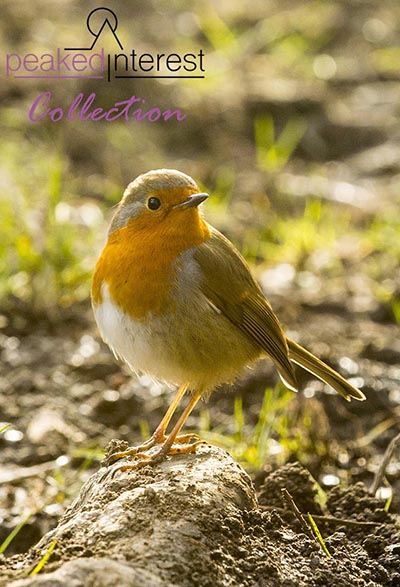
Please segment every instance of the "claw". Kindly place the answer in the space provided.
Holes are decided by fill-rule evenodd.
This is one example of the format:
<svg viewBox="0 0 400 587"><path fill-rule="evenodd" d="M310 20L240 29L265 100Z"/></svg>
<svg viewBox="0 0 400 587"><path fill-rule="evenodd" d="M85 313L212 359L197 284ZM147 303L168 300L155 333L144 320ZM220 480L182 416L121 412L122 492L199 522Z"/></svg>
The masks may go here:
<svg viewBox="0 0 400 587"><path fill-rule="evenodd" d="M104 466L109 466L121 459L127 457L135 457L145 453L149 449L158 444L162 444L166 440L166 436L160 437L152 436L150 439L143 443L143 444L131 447L123 451L113 453L107 456L104 461Z"/></svg>
<svg viewBox="0 0 400 587"><path fill-rule="evenodd" d="M175 438L174 440L174 444L188 444L192 442L193 441L197 442L201 440L199 436L197 434L193 433L189 433L189 434L180 435Z"/></svg>
<svg viewBox="0 0 400 587"><path fill-rule="evenodd" d="M209 444L205 441L200 439L195 442L189 444L185 444L184 446L173 446L166 452L164 456L174 455L179 454L187 454L196 452L197 447L207 445ZM160 454L162 451L160 449Z"/></svg>

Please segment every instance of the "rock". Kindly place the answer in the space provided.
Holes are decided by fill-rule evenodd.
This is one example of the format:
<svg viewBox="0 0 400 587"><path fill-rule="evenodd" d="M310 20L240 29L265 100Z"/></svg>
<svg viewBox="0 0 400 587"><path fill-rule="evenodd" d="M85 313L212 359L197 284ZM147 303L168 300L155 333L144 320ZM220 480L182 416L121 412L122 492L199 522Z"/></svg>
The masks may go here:
<svg viewBox="0 0 400 587"><path fill-rule="evenodd" d="M8 587L52 586L87 587L95 585L99 587L131 587L137 585L144 587L190 585L194 573L204 574L208 565L218 567L209 554L240 531L240 513L256 508L256 499L250 478L224 451L208 447L198 451L198 454L177 456L154 467L147 467L137 471L116 472L113 477L110 469L102 468L87 481L79 496L67 511L56 529L45 535L27 557L24 567L30 567L43 557L53 540L57 540L57 545L42 574L8 583Z"/></svg>

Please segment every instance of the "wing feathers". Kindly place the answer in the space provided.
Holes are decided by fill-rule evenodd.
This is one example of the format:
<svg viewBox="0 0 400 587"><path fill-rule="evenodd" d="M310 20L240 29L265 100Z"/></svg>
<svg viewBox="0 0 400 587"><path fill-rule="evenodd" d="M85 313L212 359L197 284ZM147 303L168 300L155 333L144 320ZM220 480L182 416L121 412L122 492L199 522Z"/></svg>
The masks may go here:
<svg viewBox="0 0 400 587"><path fill-rule="evenodd" d="M297 384L292 364L289 359L288 350L286 339L278 320L259 287L252 277L245 261L226 238L213 228L210 240L197 247L194 256L201 268L203 276L201 287L204 294L212 304L218 308L229 320L243 332L273 360L285 384L293 390L297 392Z"/></svg>
<svg viewBox="0 0 400 587"><path fill-rule="evenodd" d="M242 320L238 326L251 338L256 341L265 352L271 357L278 369L279 373L287 385L296 392L297 390L297 384L292 365L289 359L286 338L276 317L267 303L262 304L259 299L255 299L248 297L243 301L242 305L243 309Z"/></svg>

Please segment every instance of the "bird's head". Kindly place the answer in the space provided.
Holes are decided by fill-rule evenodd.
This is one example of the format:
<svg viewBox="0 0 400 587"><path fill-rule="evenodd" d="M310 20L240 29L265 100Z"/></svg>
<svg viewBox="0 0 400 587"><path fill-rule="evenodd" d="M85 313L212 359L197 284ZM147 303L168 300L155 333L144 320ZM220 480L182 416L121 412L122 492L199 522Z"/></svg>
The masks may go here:
<svg viewBox="0 0 400 587"><path fill-rule="evenodd" d="M139 176L127 186L122 199L112 220L109 233L128 226L135 230L156 231L160 229L167 233L172 232L172 228L177 227L188 231L202 223L198 207L209 195L201 192L194 180L187 175L176 170L160 169L147 172Z"/></svg>

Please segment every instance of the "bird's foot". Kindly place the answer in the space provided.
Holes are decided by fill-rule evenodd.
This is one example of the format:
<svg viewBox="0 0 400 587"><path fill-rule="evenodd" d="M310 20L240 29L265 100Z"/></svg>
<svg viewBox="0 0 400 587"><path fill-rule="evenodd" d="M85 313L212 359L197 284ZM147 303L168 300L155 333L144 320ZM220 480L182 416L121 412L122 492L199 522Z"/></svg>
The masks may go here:
<svg viewBox="0 0 400 587"><path fill-rule="evenodd" d="M107 467L119 460L126 457L138 457L138 460L146 460L147 456L147 451L157 445L164 445L167 441L167 436L163 433L155 433L151 438L140 445L130 447L122 451L117 451L107 455L102 464ZM189 447L192 446L198 442L203 443L197 434L185 434L177 436L174 440L173 445L185 445ZM168 451L168 454L177 454L185 451L179 450L183 447L171 447L170 451ZM175 452L171 452L173 449Z"/></svg>
<svg viewBox="0 0 400 587"><path fill-rule="evenodd" d="M118 460L127 456L132 457L132 461L125 464L118 464L111 469L112 478L118 471L122 472L128 470L137 470L149 465L153 465L162 461L168 456L184 454L195 453L197 448L203 445L207 445L207 442L199 439L194 442L189 442L198 436L189 434L187 435L183 435L174 440L177 441L171 446L167 439L157 450L146 452L148 453L140 452L130 453L130 450L124 451L128 454L118 453L124 456L118 456ZM117 459L116 459L109 464L115 463ZM185 442L186 439L189 443Z"/></svg>

